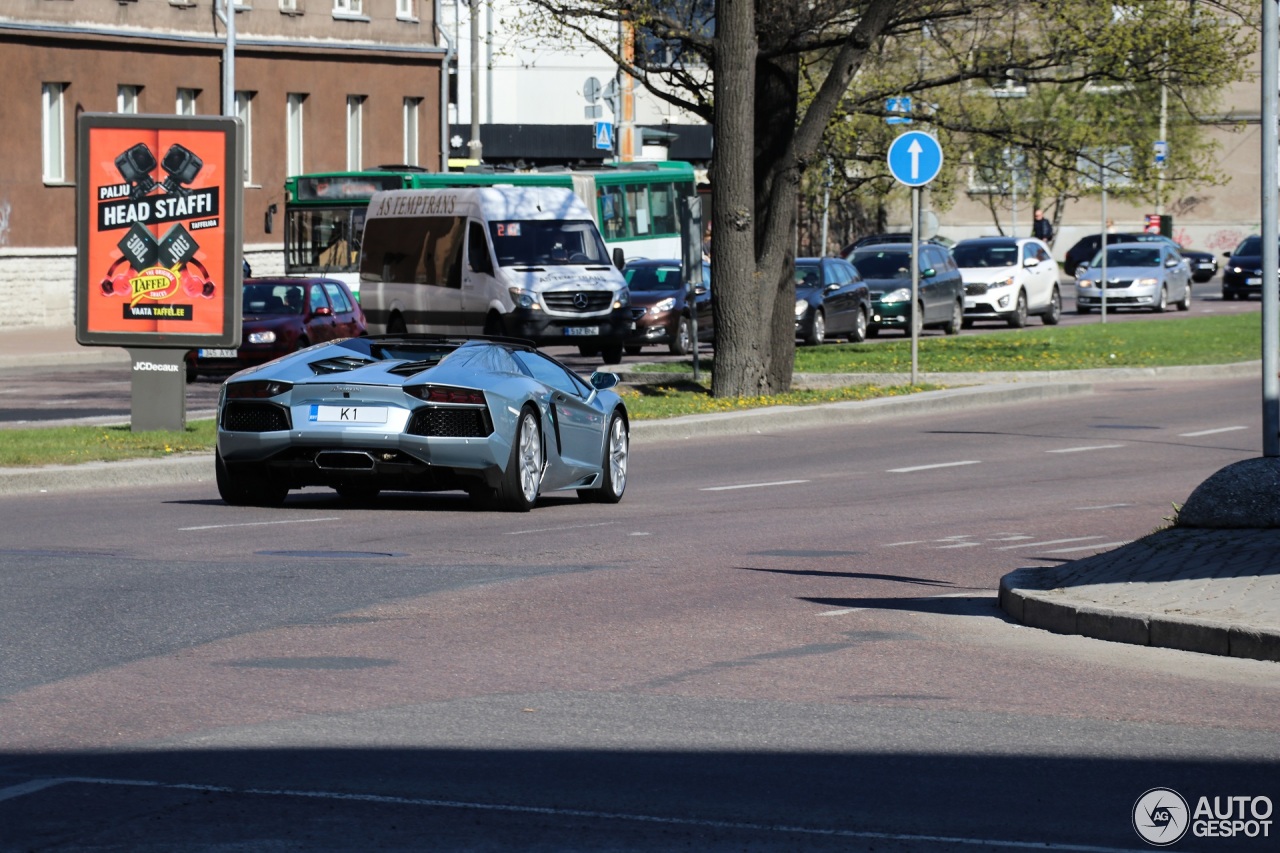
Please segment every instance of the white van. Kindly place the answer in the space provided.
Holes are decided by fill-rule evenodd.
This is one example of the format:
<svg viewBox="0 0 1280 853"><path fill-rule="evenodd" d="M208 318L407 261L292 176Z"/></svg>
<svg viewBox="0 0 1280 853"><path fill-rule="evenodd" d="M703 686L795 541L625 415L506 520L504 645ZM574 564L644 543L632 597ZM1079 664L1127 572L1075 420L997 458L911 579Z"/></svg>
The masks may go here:
<svg viewBox="0 0 1280 853"><path fill-rule="evenodd" d="M624 343L633 325L628 285L612 261L589 210L569 188L507 186L383 191L372 196L364 226L360 260L361 304L372 331L507 335L542 344L576 344L584 354L600 352L608 364L621 361Z"/></svg>

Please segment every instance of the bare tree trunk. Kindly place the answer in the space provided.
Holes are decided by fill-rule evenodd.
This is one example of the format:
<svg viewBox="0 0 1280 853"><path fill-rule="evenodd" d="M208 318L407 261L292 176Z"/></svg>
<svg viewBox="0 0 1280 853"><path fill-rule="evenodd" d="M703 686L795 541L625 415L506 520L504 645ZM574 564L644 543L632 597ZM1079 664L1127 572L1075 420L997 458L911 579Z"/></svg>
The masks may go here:
<svg viewBox="0 0 1280 853"><path fill-rule="evenodd" d="M757 44L754 0L716 0L717 48L715 58L715 118L713 136L715 155L712 168L713 204L712 280L732 282L733 286L718 289L714 307L717 343L712 388L715 397L769 393L772 300L764 298L769 289L757 271L756 224L753 220L755 176L752 167L756 161L754 148Z"/></svg>

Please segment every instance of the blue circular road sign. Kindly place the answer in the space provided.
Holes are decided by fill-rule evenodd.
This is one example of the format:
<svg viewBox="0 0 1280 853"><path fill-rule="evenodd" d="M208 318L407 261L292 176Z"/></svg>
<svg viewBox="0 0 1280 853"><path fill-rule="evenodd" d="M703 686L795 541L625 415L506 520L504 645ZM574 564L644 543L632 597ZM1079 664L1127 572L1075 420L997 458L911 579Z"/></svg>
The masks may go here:
<svg viewBox="0 0 1280 853"><path fill-rule="evenodd" d="M943 154L939 143L932 135L919 131L910 131L899 135L889 147L887 158L889 169L896 180L909 186L918 187L930 182L939 174L943 160Z"/></svg>

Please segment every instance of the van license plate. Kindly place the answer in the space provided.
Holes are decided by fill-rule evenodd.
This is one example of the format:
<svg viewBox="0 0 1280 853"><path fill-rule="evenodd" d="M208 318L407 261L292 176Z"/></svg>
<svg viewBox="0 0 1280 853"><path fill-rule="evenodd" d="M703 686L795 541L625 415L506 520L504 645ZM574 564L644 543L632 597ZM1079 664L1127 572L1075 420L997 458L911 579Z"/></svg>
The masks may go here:
<svg viewBox="0 0 1280 853"><path fill-rule="evenodd" d="M593 326L588 327L567 327L563 330L566 336L595 336L599 334L599 327Z"/></svg>
<svg viewBox="0 0 1280 853"><path fill-rule="evenodd" d="M203 348L198 350L198 358L221 359L233 359L237 357L237 351L233 349L213 349Z"/></svg>

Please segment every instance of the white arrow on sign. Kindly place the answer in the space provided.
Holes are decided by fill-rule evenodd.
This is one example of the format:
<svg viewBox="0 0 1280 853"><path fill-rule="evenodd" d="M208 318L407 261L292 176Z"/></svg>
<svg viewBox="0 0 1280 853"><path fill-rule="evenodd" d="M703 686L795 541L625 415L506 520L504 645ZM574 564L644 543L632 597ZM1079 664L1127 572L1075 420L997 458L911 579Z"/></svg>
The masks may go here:
<svg viewBox="0 0 1280 853"><path fill-rule="evenodd" d="M917 180L919 176L919 157L923 150L918 140L913 138L908 148L911 158L911 176L912 180Z"/></svg>

